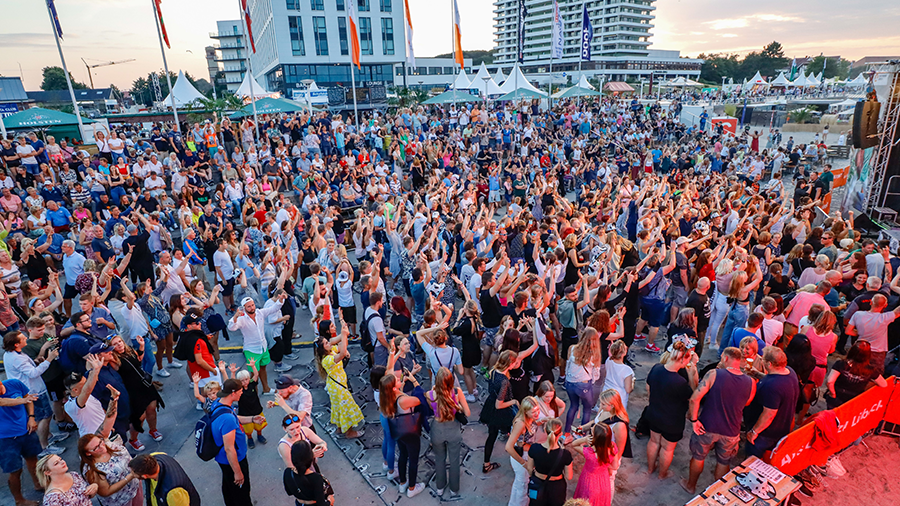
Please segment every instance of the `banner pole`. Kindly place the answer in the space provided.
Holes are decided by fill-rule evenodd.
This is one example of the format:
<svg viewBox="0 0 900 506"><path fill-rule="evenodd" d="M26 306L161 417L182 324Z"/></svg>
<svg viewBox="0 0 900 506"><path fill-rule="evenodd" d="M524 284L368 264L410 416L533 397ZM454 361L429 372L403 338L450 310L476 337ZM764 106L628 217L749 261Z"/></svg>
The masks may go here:
<svg viewBox="0 0 900 506"><path fill-rule="evenodd" d="M173 111L176 131L180 131L180 125L177 110L177 106L175 101L174 92L168 67L159 19L159 13L156 4L154 0L150 0L153 6L154 12L154 19L156 24L162 57L166 79L168 84L170 100Z"/></svg>
<svg viewBox="0 0 900 506"><path fill-rule="evenodd" d="M254 121L254 138L257 143L259 139L259 124L255 96L254 86L256 83L252 70L252 65L250 57L250 46L248 45L245 59L247 64L247 72L249 73L250 81L250 89L251 103ZM249 40L249 31L247 25L247 19L243 8L243 4L239 0L239 10L241 13L244 40Z"/></svg>
<svg viewBox="0 0 900 506"><path fill-rule="evenodd" d="M49 2L45 2L50 20L52 30L58 50L62 67L66 78L68 90L73 104L73 108L79 127L79 133L82 137L82 142L85 143L84 134L84 126L73 88L70 75L69 74L65 60L56 26ZM5 135L5 125L3 129Z"/></svg>

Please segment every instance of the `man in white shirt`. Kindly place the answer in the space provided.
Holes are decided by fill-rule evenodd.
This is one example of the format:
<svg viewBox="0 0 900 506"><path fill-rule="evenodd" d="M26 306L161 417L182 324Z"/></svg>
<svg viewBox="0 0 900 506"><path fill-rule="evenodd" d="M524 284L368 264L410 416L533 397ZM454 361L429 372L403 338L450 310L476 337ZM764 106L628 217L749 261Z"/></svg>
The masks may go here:
<svg viewBox="0 0 900 506"><path fill-rule="evenodd" d="M3 340L4 353L3 358L7 379L21 381L28 389L28 394L38 397L33 403L34 409L33 415L38 425L37 431L41 445L45 452L62 453L62 449L50 446L49 442L50 430L50 423L53 413L50 400L45 383L41 376L45 373L52 363L59 355L58 349L53 349L48 352L46 358L40 365L36 365L33 359L22 352L27 343L26 335L18 331L6 333Z"/></svg>
<svg viewBox="0 0 900 506"><path fill-rule="evenodd" d="M172 195L177 195L181 194L182 188L186 185L188 181L187 174L187 169L182 167L177 171L179 172L173 174L171 179L172 191Z"/></svg>
<svg viewBox="0 0 900 506"><path fill-rule="evenodd" d="M225 198L234 206L235 213L240 214L244 198L244 193L241 184L238 180L233 178L225 188L224 193Z"/></svg>
<svg viewBox="0 0 900 506"><path fill-rule="evenodd" d="M241 302L241 306L228 322L227 327L229 331L241 331L243 338L243 353L249 364L250 359L254 359L259 373L259 380L263 391L268 391L267 374L266 366L271 362L265 332L266 319L269 315L280 312L287 295L283 290L279 290L278 295L270 301L273 302L258 310L254 301L251 297L245 297Z"/></svg>
<svg viewBox="0 0 900 506"><path fill-rule="evenodd" d="M77 373L73 373L64 379L64 385L69 395L63 408L75 423L81 436L89 434L98 434L104 438L108 437L116 418L116 409L119 392L113 392L108 408L106 412L97 398L91 395L97 382L101 370L105 363L103 359L89 354L85 358L89 372L87 377Z"/></svg>
<svg viewBox="0 0 900 506"><path fill-rule="evenodd" d="M213 261L217 279L223 288L222 291L223 301L227 310L233 310L234 306L233 293L235 280L234 277L234 266L230 255L226 249L226 241L220 237L217 241L217 249L213 256Z"/></svg>
<svg viewBox="0 0 900 506"><path fill-rule="evenodd" d="M19 156L19 159L22 165L26 168L26 172L30 174L35 175L40 172L38 162L35 156L36 152L34 148L27 143L25 136L19 136L18 139L19 144L16 148L16 151Z"/></svg>

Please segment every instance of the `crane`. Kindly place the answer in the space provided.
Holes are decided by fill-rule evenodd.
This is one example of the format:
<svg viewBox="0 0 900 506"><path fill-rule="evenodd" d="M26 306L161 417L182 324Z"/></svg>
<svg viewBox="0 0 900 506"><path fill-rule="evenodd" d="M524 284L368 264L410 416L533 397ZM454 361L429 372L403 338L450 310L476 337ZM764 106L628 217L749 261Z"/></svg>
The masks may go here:
<svg viewBox="0 0 900 506"><path fill-rule="evenodd" d="M113 61L96 64L91 65L87 64L83 57L81 58L87 69L89 76L90 83L92 90L94 87L92 76L92 69L94 68L114 65L131 62L135 61L135 59L129 59L118 61Z"/></svg>

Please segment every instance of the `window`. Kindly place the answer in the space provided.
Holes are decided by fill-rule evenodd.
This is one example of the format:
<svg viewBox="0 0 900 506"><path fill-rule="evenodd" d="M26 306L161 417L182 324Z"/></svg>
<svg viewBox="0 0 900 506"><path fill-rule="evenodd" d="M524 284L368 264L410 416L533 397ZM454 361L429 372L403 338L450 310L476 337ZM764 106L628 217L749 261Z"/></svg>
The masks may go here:
<svg viewBox="0 0 900 506"><path fill-rule="evenodd" d="M380 11L386 13L388 13L392 12L392 1L390 0L380 0Z"/></svg>
<svg viewBox="0 0 900 506"><path fill-rule="evenodd" d="M344 11L345 9L345 0L336 0L336 10L340 11Z"/></svg>
<svg viewBox="0 0 900 506"><path fill-rule="evenodd" d="M300 10L300 1L302 0L286 0L286 8L289 10Z"/></svg>
<svg viewBox="0 0 900 506"><path fill-rule="evenodd" d="M347 28L347 22L345 17L338 17L338 24L341 55L348 55L349 53L348 45Z"/></svg>
<svg viewBox="0 0 900 506"><path fill-rule="evenodd" d="M312 19L313 23L315 44L316 48L316 54L320 56L329 55L325 17L319 16L314 16Z"/></svg>
<svg viewBox="0 0 900 506"><path fill-rule="evenodd" d="M293 56L305 56L305 46L303 38L302 21L300 16L289 16L289 28L292 52Z"/></svg>
<svg viewBox="0 0 900 506"><path fill-rule="evenodd" d="M359 35L360 45L360 53L364 55L373 55L373 44L372 35L371 18L367 17L360 17Z"/></svg>
<svg viewBox="0 0 900 506"><path fill-rule="evenodd" d="M324 0L310 0L311 8L311 10L316 11L323 11L324 9Z"/></svg>
<svg viewBox="0 0 900 506"><path fill-rule="evenodd" d="M383 52L384 55L394 55L395 53L394 43L393 18L381 18L382 30Z"/></svg>
<svg viewBox="0 0 900 506"><path fill-rule="evenodd" d="M370 5L369 0L356 0L358 3L358 11L362 12L366 12L370 11Z"/></svg>

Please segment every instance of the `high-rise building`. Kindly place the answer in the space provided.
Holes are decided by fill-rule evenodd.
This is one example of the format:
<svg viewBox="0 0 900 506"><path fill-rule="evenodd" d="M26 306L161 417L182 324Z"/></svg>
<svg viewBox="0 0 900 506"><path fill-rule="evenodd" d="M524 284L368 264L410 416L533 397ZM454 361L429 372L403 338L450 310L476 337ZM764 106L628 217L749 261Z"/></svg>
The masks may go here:
<svg viewBox="0 0 900 506"><path fill-rule="evenodd" d="M355 70L357 98L361 108L385 102L388 87L394 84L394 65L405 61L404 17L402 0L248 0L256 52L251 57L253 72L258 81L270 91L279 91L287 98L292 98L294 90L304 89L311 79L320 87L329 89L329 103L337 109L352 103L351 86L347 2L357 2L361 70Z"/></svg>
<svg viewBox="0 0 900 506"><path fill-rule="evenodd" d="M222 73L217 84L225 84L228 90L233 92L238 89L244 78L246 71L246 61L247 41L243 34L243 20L228 20L226 21L217 21L217 31L209 34L211 38L215 39L219 42L212 46L215 50L218 70Z"/></svg>
<svg viewBox="0 0 900 506"><path fill-rule="evenodd" d="M590 61L581 61L580 71L589 76L603 76L608 80L648 77L651 73L664 74L669 78L680 76L695 78L699 76L702 60L681 58L678 51L654 50L650 49L655 7L655 0L557 0L563 26L563 56L553 60L554 82L558 82L564 73L577 82L581 49L583 9L586 5L593 29ZM536 80L545 82L549 79L553 6L553 2L548 0L523 0L527 11L524 21L524 37L522 41L523 59L521 64L525 73ZM494 0L494 31L496 47L493 65L509 70L518 60L520 10L520 0Z"/></svg>

